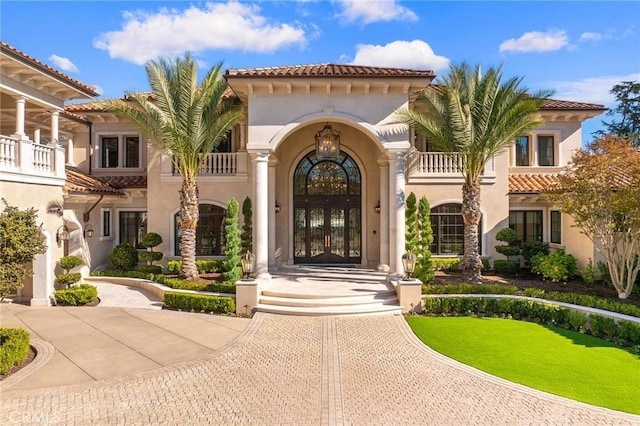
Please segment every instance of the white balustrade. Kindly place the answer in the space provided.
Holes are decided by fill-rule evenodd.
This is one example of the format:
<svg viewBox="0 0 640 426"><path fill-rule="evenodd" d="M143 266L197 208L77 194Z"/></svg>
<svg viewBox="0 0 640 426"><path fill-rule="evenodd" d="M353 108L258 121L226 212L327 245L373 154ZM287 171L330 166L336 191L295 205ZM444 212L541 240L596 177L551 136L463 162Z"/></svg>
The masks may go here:
<svg viewBox="0 0 640 426"><path fill-rule="evenodd" d="M18 144L18 140L4 136L0 136L0 167L5 168L13 168L17 167L16 146Z"/></svg>
<svg viewBox="0 0 640 426"><path fill-rule="evenodd" d="M463 161L462 156L457 153L453 153L449 154L440 152L418 152L417 155L418 156L416 165L418 174L459 174L463 169Z"/></svg>
<svg viewBox="0 0 640 426"><path fill-rule="evenodd" d="M11 136L0 135L0 173L5 172L10 173L12 177L5 175L3 179L20 180L18 176L22 175L36 177L60 179L64 181L65 177L64 162L64 148L40 144L28 139L22 139Z"/></svg>

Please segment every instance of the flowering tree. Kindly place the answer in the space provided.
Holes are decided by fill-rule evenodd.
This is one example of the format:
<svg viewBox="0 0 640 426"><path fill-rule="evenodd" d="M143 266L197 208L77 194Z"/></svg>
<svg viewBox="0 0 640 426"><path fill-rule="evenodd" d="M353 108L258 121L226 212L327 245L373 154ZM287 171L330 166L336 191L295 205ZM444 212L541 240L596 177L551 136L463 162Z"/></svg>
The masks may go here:
<svg viewBox="0 0 640 426"><path fill-rule="evenodd" d="M625 299L630 295L640 269L640 151L632 145L631 140L616 136L606 135L576 153L571 162L559 176L557 184L545 191L552 202L560 207L562 211L572 216L578 229L593 241L597 250L601 251L607 262L613 284L620 299Z"/></svg>

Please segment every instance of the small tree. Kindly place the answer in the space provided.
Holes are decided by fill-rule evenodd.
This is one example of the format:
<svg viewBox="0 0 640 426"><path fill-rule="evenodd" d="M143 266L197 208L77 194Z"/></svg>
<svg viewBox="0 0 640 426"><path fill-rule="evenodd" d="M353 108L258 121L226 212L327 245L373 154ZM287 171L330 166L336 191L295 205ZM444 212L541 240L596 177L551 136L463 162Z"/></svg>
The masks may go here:
<svg viewBox="0 0 640 426"><path fill-rule="evenodd" d="M64 274L62 274L57 277L57 281L60 288L66 289L70 287L79 282L82 278L81 273L77 272L75 273L71 273L70 270L75 268L83 264L82 259L77 256L69 255L71 256L65 256L60 259L60 267L64 270Z"/></svg>
<svg viewBox="0 0 640 426"><path fill-rule="evenodd" d="M430 206L426 197L422 196L418 204L417 218L419 239L417 246L417 269L416 276L425 283L432 281L435 277L435 273L431 256L430 246L433 242L433 231L430 219Z"/></svg>
<svg viewBox="0 0 640 426"><path fill-rule="evenodd" d="M521 241L516 231L510 228L504 228L500 229L496 235L496 240L499 241L506 242L508 245L498 245L495 247L496 251L506 256L507 260L510 258L508 257L520 255L521 251L520 245Z"/></svg>
<svg viewBox="0 0 640 426"><path fill-rule="evenodd" d="M237 201L232 198L229 202L227 208L225 222L225 254L226 258L223 262L223 276L226 283L234 283L240 279L242 275L242 270L240 265L241 259L241 247L240 230L238 224L238 214L239 206Z"/></svg>
<svg viewBox="0 0 640 426"><path fill-rule="evenodd" d="M147 248L147 251L138 253L139 260L146 262L146 265L139 269L152 273L161 273L163 268L159 265L154 265L154 262L162 260L164 257L164 253L154 251L153 248L159 246L163 242L162 238L159 234L152 232L148 232L142 239L140 243L143 247Z"/></svg>
<svg viewBox="0 0 640 426"><path fill-rule="evenodd" d="M640 260L638 256L640 252L640 151L632 145L630 140L608 135L589 144L586 149L576 152L571 162L559 176L557 184L544 191L551 201L564 212L572 216L578 229L594 242L595 248L602 253L607 263L613 285L621 299L627 299L631 293L635 281L640 271Z"/></svg>
<svg viewBox="0 0 640 426"><path fill-rule="evenodd" d="M36 255L45 253L47 249L45 244L41 226L36 225L37 211L32 208L23 211L8 205L6 201L2 199L4 208L0 215L0 301L10 294L23 287L25 279L33 275L33 271L30 265Z"/></svg>
<svg viewBox="0 0 640 426"><path fill-rule="evenodd" d="M626 81L613 86L610 93L615 95L617 103L616 107L611 109L607 113L608 116L616 116L620 118L620 122L613 119L609 122L601 121L606 129L595 132L593 136L602 137L609 134L631 139L633 145L640 149L640 82L636 81Z"/></svg>
<svg viewBox="0 0 640 426"><path fill-rule="evenodd" d="M109 255L109 265L110 269L118 271L129 271L134 269L138 261L138 253L136 247L126 241L113 248Z"/></svg>
<svg viewBox="0 0 640 426"><path fill-rule="evenodd" d="M406 227L405 234L405 250L417 254L416 251L418 244L419 233L417 215L417 202L415 194L411 192L406 199L405 216L405 223Z"/></svg>
<svg viewBox="0 0 640 426"><path fill-rule="evenodd" d="M241 237L242 241L242 253L251 252L253 251L252 246L252 204L251 199L247 196L243 202L242 208L243 218L243 225Z"/></svg>

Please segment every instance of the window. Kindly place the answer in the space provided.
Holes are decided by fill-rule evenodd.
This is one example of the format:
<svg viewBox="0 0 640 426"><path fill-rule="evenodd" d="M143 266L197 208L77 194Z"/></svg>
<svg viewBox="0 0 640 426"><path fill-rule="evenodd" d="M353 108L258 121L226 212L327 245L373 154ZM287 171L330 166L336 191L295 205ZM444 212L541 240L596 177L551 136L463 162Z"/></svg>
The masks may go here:
<svg viewBox="0 0 640 426"><path fill-rule="evenodd" d="M544 136L540 135L537 137L538 143L538 164L541 166L555 166L554 157L554 136Z"/></svg>
<svg viewBox="0 0 640 426"><path fill-rule="evenodd" d="M102 157L101 167L106 168L113 168L118 167L118 137L103 137L101 140L101 147Z"/></svg>
<svg viewBox="0 0 640 426"><path fill-rule="evenodd" d="M99 138L100 148L100 167L105 168L140 168L141 147L140 138L137 136L102 136Z"/></svg>
<svg viewBox="0 0 640 426"><path fill-rule="evenodd" d="M201 204L199 207L199 218L196 230L196 256L213 256L224 255L224 222L226 210L220 207L209 204ZM174 217L175 234L176 236L174 249L176 255L180 255L180 240L181 234L179 224L179 212Z"/></svg>
<svg viewBox="0 0 640 426"><path fill-rule="evenodd" d="M111 213L110 209L102 209L102 217L101 236L103 237L107 237L111 236Z"/></svg>
<svg viewBox="0 0 640 426"><path fill-rule="evenodd" d="M561 244L562 240L562 230L561 211L550 211L550 243Z"/></svg>
<svg viewBox="0 0 640 426"><path fill-rule="evenodd" d="M127 242L140 249L145 248L140 245L141 240L147 232L147 212L120 212L119 221L119 231L120 243Z"/></svg>
<svg viewBox="0 0 640 426"><path fill-rule="evenodd" d="M432 209L430 217L434 240L430 248L432 254L439 255L460 255L464 254L464 223L462 215L462 205L453 203L437 206ZM479 223L479 234L483 225Z"/></svg>
<svg viewBox="0 0 640 426"><path fill-rule="evenodd" d="M226 133L224 138L220 140L218 144L213 148L212 152L217 153L229 153L233 152L233 134L231 130Z"/></svg>
<svg viewBox="0 0 640 426"><path fill-rule="evenodd" d="M532 240L543 241L543 215L541 210L533 210L531 211L510 211L509 216L509 227L515 230L522 241Z"/></svg>
<svg viewBox="0 0 640 426"><path fill-rule="evenodd" d="M530 139L528 136L524 136L517 139L515 144L516 156L516 166L530 166Z"/></svg>

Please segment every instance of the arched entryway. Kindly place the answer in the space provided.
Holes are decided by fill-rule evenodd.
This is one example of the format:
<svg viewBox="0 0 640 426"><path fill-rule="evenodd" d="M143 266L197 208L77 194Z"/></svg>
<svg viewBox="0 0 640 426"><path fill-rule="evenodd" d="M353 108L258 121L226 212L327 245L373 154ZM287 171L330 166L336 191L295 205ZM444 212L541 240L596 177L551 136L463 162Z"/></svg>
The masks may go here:
<svg viewBox="0 0 640 426"><path fill-rule="evenodd" d="M361 200L362 182L360 170L354 160L343 151L336 160L318 159L313 150L298 163L293 178L294 264L360 264L362 259L362 223Z"/></svg>

